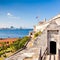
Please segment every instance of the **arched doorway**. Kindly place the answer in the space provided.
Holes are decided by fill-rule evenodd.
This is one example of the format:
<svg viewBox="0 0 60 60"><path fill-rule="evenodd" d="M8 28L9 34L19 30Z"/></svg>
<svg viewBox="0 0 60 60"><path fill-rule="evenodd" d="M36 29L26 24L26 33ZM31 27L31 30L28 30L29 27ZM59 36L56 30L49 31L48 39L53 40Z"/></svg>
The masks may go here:
<svg viewBox="0 0 60 60"><path fill-rule="evenodd" d="M56 42L54 41L50 41L50 54L56 54Z"/></svg>

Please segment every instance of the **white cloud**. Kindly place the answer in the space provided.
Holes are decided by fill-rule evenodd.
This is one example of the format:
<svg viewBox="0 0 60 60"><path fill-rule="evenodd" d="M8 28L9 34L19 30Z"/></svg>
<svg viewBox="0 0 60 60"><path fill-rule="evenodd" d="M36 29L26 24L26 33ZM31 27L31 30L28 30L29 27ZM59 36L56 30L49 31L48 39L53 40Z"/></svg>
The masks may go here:
<svg viewBox="0 0 60 60"><path fill-rule="evenodd" d="M8 16L14 16L12 14L8 12L7 15Z"/></svg>
<svg viewBox="0 0 60 60"><path fill-rule="evenodd" d="M8 11L7 15L9 18L20 19L20 17L17 17L12 14L9 12Z"/></svg>

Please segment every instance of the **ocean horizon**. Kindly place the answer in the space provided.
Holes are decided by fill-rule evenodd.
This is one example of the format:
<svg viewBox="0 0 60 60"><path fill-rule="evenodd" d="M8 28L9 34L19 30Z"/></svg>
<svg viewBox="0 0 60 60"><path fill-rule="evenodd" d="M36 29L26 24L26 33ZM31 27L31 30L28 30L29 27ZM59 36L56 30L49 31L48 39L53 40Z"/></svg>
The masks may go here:
<svg viewBox="0 0 60 60"><path fill-rule="evenodd" d="M21 38L28 35L30 31L34 30L32 29L0 29L0 38Z"/></svg>

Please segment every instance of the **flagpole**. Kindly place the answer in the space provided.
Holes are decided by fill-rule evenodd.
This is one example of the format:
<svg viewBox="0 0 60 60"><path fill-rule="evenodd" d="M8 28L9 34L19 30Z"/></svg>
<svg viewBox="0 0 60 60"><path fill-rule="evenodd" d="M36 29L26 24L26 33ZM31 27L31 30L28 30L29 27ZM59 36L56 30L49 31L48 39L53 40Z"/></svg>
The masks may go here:
<svg viewBox="0 0 60 60"><path fill-rule="evenodd" d="M39 16L36 16L36 18L38 21L39 23Z"/></svg>

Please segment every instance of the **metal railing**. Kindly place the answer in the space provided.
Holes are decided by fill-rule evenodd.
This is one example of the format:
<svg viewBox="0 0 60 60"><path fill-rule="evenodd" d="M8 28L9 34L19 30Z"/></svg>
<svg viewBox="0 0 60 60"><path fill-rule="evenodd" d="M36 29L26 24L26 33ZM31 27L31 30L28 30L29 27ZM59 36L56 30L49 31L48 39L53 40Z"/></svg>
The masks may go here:
<svg viewBox="0 0 60 60"><path fill-rule="evenodd" d="M42 56L41 55L41 60L45 60L46 58L47 53L48 49L47 47L46 49Z"/></svg>

